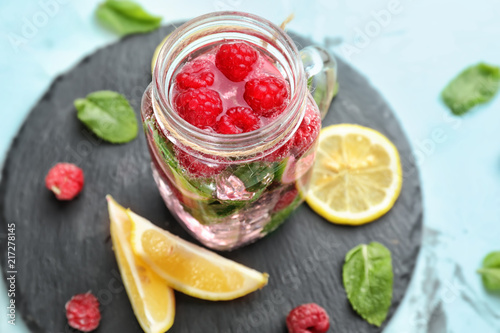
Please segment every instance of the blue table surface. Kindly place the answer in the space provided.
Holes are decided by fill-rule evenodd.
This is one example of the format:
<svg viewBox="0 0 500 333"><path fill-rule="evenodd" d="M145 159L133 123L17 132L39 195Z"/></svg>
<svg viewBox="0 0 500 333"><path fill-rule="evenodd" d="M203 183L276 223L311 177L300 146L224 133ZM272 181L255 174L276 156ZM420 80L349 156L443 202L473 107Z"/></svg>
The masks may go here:
<svg viewBox="0 0 500 333"><path fill-rule="evenodd" d="M500 2L491 0L461 1L364 0L272 1L217 0L207 1L140 0L145 8L164 17L164 24L190 18L215 10L225 9L252 12L279 24L292 11L296 16L288 28L330 48L365 75L389 102L407 133L420 167L425 208L423 245L409 289L401 305L384 332L402 333L425 332L500 332L500 297L486 292L476 271L486 253L500 248L500 97L460 118L453 117L439 100L439 93L451 78L467 66L482 61L500 65ZM0 113L0 161L6 155L9 145L31 109L56 76L68 70L85 56L119 39L96 23L94 13L98 0L77 1L67 0L0 1L0 99L4 106ZM27 331L18 313L15 327L7 323L7 293L4 279L0 283L0 332L22 333Z"/></svg>

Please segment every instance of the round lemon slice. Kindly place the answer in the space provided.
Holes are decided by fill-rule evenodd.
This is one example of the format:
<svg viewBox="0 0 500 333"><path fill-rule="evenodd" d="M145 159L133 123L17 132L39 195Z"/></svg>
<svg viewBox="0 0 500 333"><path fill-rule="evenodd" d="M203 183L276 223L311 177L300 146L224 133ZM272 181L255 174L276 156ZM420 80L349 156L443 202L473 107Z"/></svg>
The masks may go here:
<svg viewBox="0 0 500 333"><path fill-rule="evenodd" d="M265 286L268 280L268 275L244 266L182 239L154 225L142 217L129 210L127 212L133 224L133 229L131 241L135 254L142 258L155 272L167 281L172 288L194 297L209 300L231 300L245 295Z"/></svg>
<svg viewBox="0 0 500 333"><path fill-rule="evenodd" d="M175 305L174 292L167 284L165 280L160 277L154 272L139 258L134 255L130 242L130 236L132 224L124 208L114 201L112 197L107 195L109 215L111 223L110 227L113 246L121 275L124 284L138 322L146 333L163 333L170 329L174 322L175 310Z"/></svg>
<svg viewBox="0 0 500 333"><path fill-rule="evenodd" d="M327 126L320 133L317 155L310 183L310 189L306 200L312 209L329 221L337 224L360 225L370 222L378 218L390 210L399 196L402 185L402 172L399 154L395 146L382 134L372 129L357 125L346 124Z"/></svg>

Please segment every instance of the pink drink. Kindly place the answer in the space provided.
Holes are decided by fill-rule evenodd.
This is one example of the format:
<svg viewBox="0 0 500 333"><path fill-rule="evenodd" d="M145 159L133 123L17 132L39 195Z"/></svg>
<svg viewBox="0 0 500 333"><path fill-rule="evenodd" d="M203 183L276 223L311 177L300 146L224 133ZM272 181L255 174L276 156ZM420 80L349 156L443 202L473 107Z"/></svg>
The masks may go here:
<svg viewBox="0 0 500 333"><path fill-rule="evenodd" d="M251 71L244 81L234 82L228 79L215 65L215 51L218 49L215 47L211 52L201 55L190 61L191 62L198 60L205 60L208 66L204 67L214 74L214 83L207 88L218 92L222 101L223 111L218 118L224 115L226 111L231 108L240 106L249 107L249 106L243 97L243 93L245 90L245 84L252 79L269 75L281 78L283 78L279 71L266 56L259 56L255 64L252 73ZM263 126L272 120L265 117L261 117L261 123ZM174 96L178 94L179 90L177 85L175 85L172 92ZM212 129L206 129L209 131Z"/></svg>
<svg viewBox="0 0 500 333"><path fill-rule="evenodd" d="M224 250L236 248L254 241L273 231L303 202L314 159L321 122L318 108L305 88L305 80L289 76L291 72L264 47L268 44L256 45L246 40L222 40L189 53L174 67L166 65L155 70L157 81L146 90L142 104L142 117L152 161L153 175L166 205L183 226L202 243L214 249ZM222 53L222 49L237 49L242 54ZM169 80L163 84L158 84L164 76Z"/></svg>

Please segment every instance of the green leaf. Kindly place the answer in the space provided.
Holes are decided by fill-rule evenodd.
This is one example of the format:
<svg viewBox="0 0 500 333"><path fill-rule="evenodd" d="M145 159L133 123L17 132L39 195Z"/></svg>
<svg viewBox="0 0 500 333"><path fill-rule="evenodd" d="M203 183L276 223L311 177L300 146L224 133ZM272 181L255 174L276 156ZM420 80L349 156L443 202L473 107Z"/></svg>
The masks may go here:
<svg viewBox="0 0 500 333"><path fill-rule="evenodd" d="M364 319L371 324L380 326L386 318L391 304L393 281L393 277L391 255L390 251L383 245L377 242L373 242L367 245L365 244L358 245L347 253L343 269L343 281L349 301L356 312Z"/></svg>
<svg viewBox="0 0 500 333"><path fill-rule="evenodd" d="M271 165L266 163L258 162L253 162L241 165L237 167L233 174L241 180L245 185L247 191L252 192L260 192L268 186L272 181L274 177L274 171Z"/></svg>
<svg viewBox="0 0 500 333"><path fill-rule="evenodd" d="M139 5L132 1L124 0L107 0L100 4L96 11L96 15L99 21L105 26L122 36L135 33L145 33L156 29L161 25L162 17L158 16L154 16L148 13Z"/></svg>
<svg viewBox="0 0 500 333"><path fill-rule="evenodd" d="M339 83L337 82L334 88L334 90L332 98L336 96L338 94L339 88Z"/></svg>
<svg viewBox="0 0 500 333"><path fill-rule="evenodd" d="M131 141L137 136L138 126L134 111L129 104L126 98L121 94L111 91L98 91L88 95L83 99L79 99L75 100L74 104L77 110L77 117L82 122L99 137L112 143L125 143Z"/></svg>
<svg viewBox="0 0 500 333"><path fill-rule="evenodd" d="M469 67L463 71L449 83L443 91L441 95L444 102L451 110L456 115L462 115L478 104L487 102L493 98L497 92L500 86L500 67L493 66L483 63Z"/></svg>
<svg viewBox="0 0 500 333"><path fill-rule="evenodd" d="M314 77L312 76L308 78L307 82L307 86L308 90L311 90L313 82Z"/></svg>
<svg viewBox="0 0 500 333"><path fill-rule="evenodd" d="M199 202L197 212L195 212L196 217L201 223L206 225L219 223L223 219L243 209L253 202L259 199L262 194L271 183L274 177L273 169L270 163L252 162L251 163L239 165L231 172L243 182L247 191L254 192L254 194L251 200L218 200ZM192 179L190 183L194 183Z"/></svg>
<svg viewBox="0 0 500 333"><path fill-rule="evenodd" d="M489 253L484 259L483 262L483 267L477 271L482 275L483 285L487 290L496 292L500 291L500 251L498 251Z"/></svg>
<svg viewBox="0 0 500 333"><path fill-rule="evenodd" d="M298 206L301 202L302 198L299 194L290 205L283 209L272 215L271 219L264 227L262 231L262 233L268 234L269 233L277 229L280 225L284 223L285 221L289 216Z"/></svg>
<svg viewBox="0 0 500 333"><path fill-rule="evenodd" d="M209 178L188 178L182 173L178 175L182 180L180 183L184 188L199 197L205 199L211 199L215 190L216 186L215 182Z"/></svg>
<svg viewBox="0 0 500 333"><path fill-rule="evenodd" d="M282 160L279 162L275 162L273 167L274 171L274 181L281 182L282 180L283 175L285 172L287 168L288 162L289 164L290 157L286 157L286 158Z"/></svg>
<svg viewBox="0 0 500 333"><path fill-rule="evenodd" d="M246 206L247 202L243 201L225 201L215 200L208 203L203 202L199 202L199 209L202 216L199 220L202 224L206 224L206 222L213 223L218 223L217 219L224 218L231 215L235 213L239 210Z"/></svg>
<svg viewBox="0 0 500 333"><path fill-rule="evenodd" d="M148 127L144 128L151 131L155 145L157 148L163 161L167 163L172 169L178 173L181 172L176 158L175 158L173 150L171 147L171 143L161 134L156 126L155 122L151 120L146 120L143 125Z"/></svg>
<svg viewBox="0 0 500 333"><path fill-rule="evenodd" d="M187 178L185 174L182 172L172 147L173 144L162 135L153 120L145 120L144 123L146 131L151 131L155 145L162 160L170 167L171 171L175 178L176 186L181 187L183 192L192 193L194 197L202 198L203 200L211 198L216 186L213 180L208 178Z"/></svg>

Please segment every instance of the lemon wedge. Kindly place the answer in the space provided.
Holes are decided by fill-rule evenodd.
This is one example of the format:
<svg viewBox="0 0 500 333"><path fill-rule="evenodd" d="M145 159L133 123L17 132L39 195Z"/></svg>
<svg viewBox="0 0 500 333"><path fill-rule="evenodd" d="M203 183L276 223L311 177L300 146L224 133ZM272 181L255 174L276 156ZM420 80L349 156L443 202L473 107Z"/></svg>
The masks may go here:
<svg viewBox="0 0 500 333"><path fill-rule="evenodd" d="M306 200L310 207L320 215L329 221L337 224L360 225L370 222L380 217L391 209L399 196L402 185L402 172L399 154L395 146L384 135L370 128L349 124L340 124L324 128L320 133L318 151L311 178L309 191Z"/></svg>
<svg viewBox="0 0 500 333"><path fill-rule="evenodd" d="M167 284L165 280L160 277L154 272L139 258L134 255L130 242L130 236L132 225L125 209L116 202L109 194L107 197L112 241L115 254L123 282L137 319L140 325L146 333L163 333L170 329L174 322L175 310L175 305L174 292Z"/></svg>
<svg viewBox="0 0 500 333"><path fill-rule="evenodd" d="M268 280L268 275L244 266L182 239L154 225L144 218L128 210L127 212L133 224L133 228L131 241L135 254L142 258L155 272L167 281L172 288L194 297L207 300L231 300L245 295L265 286Z"/></svg>

